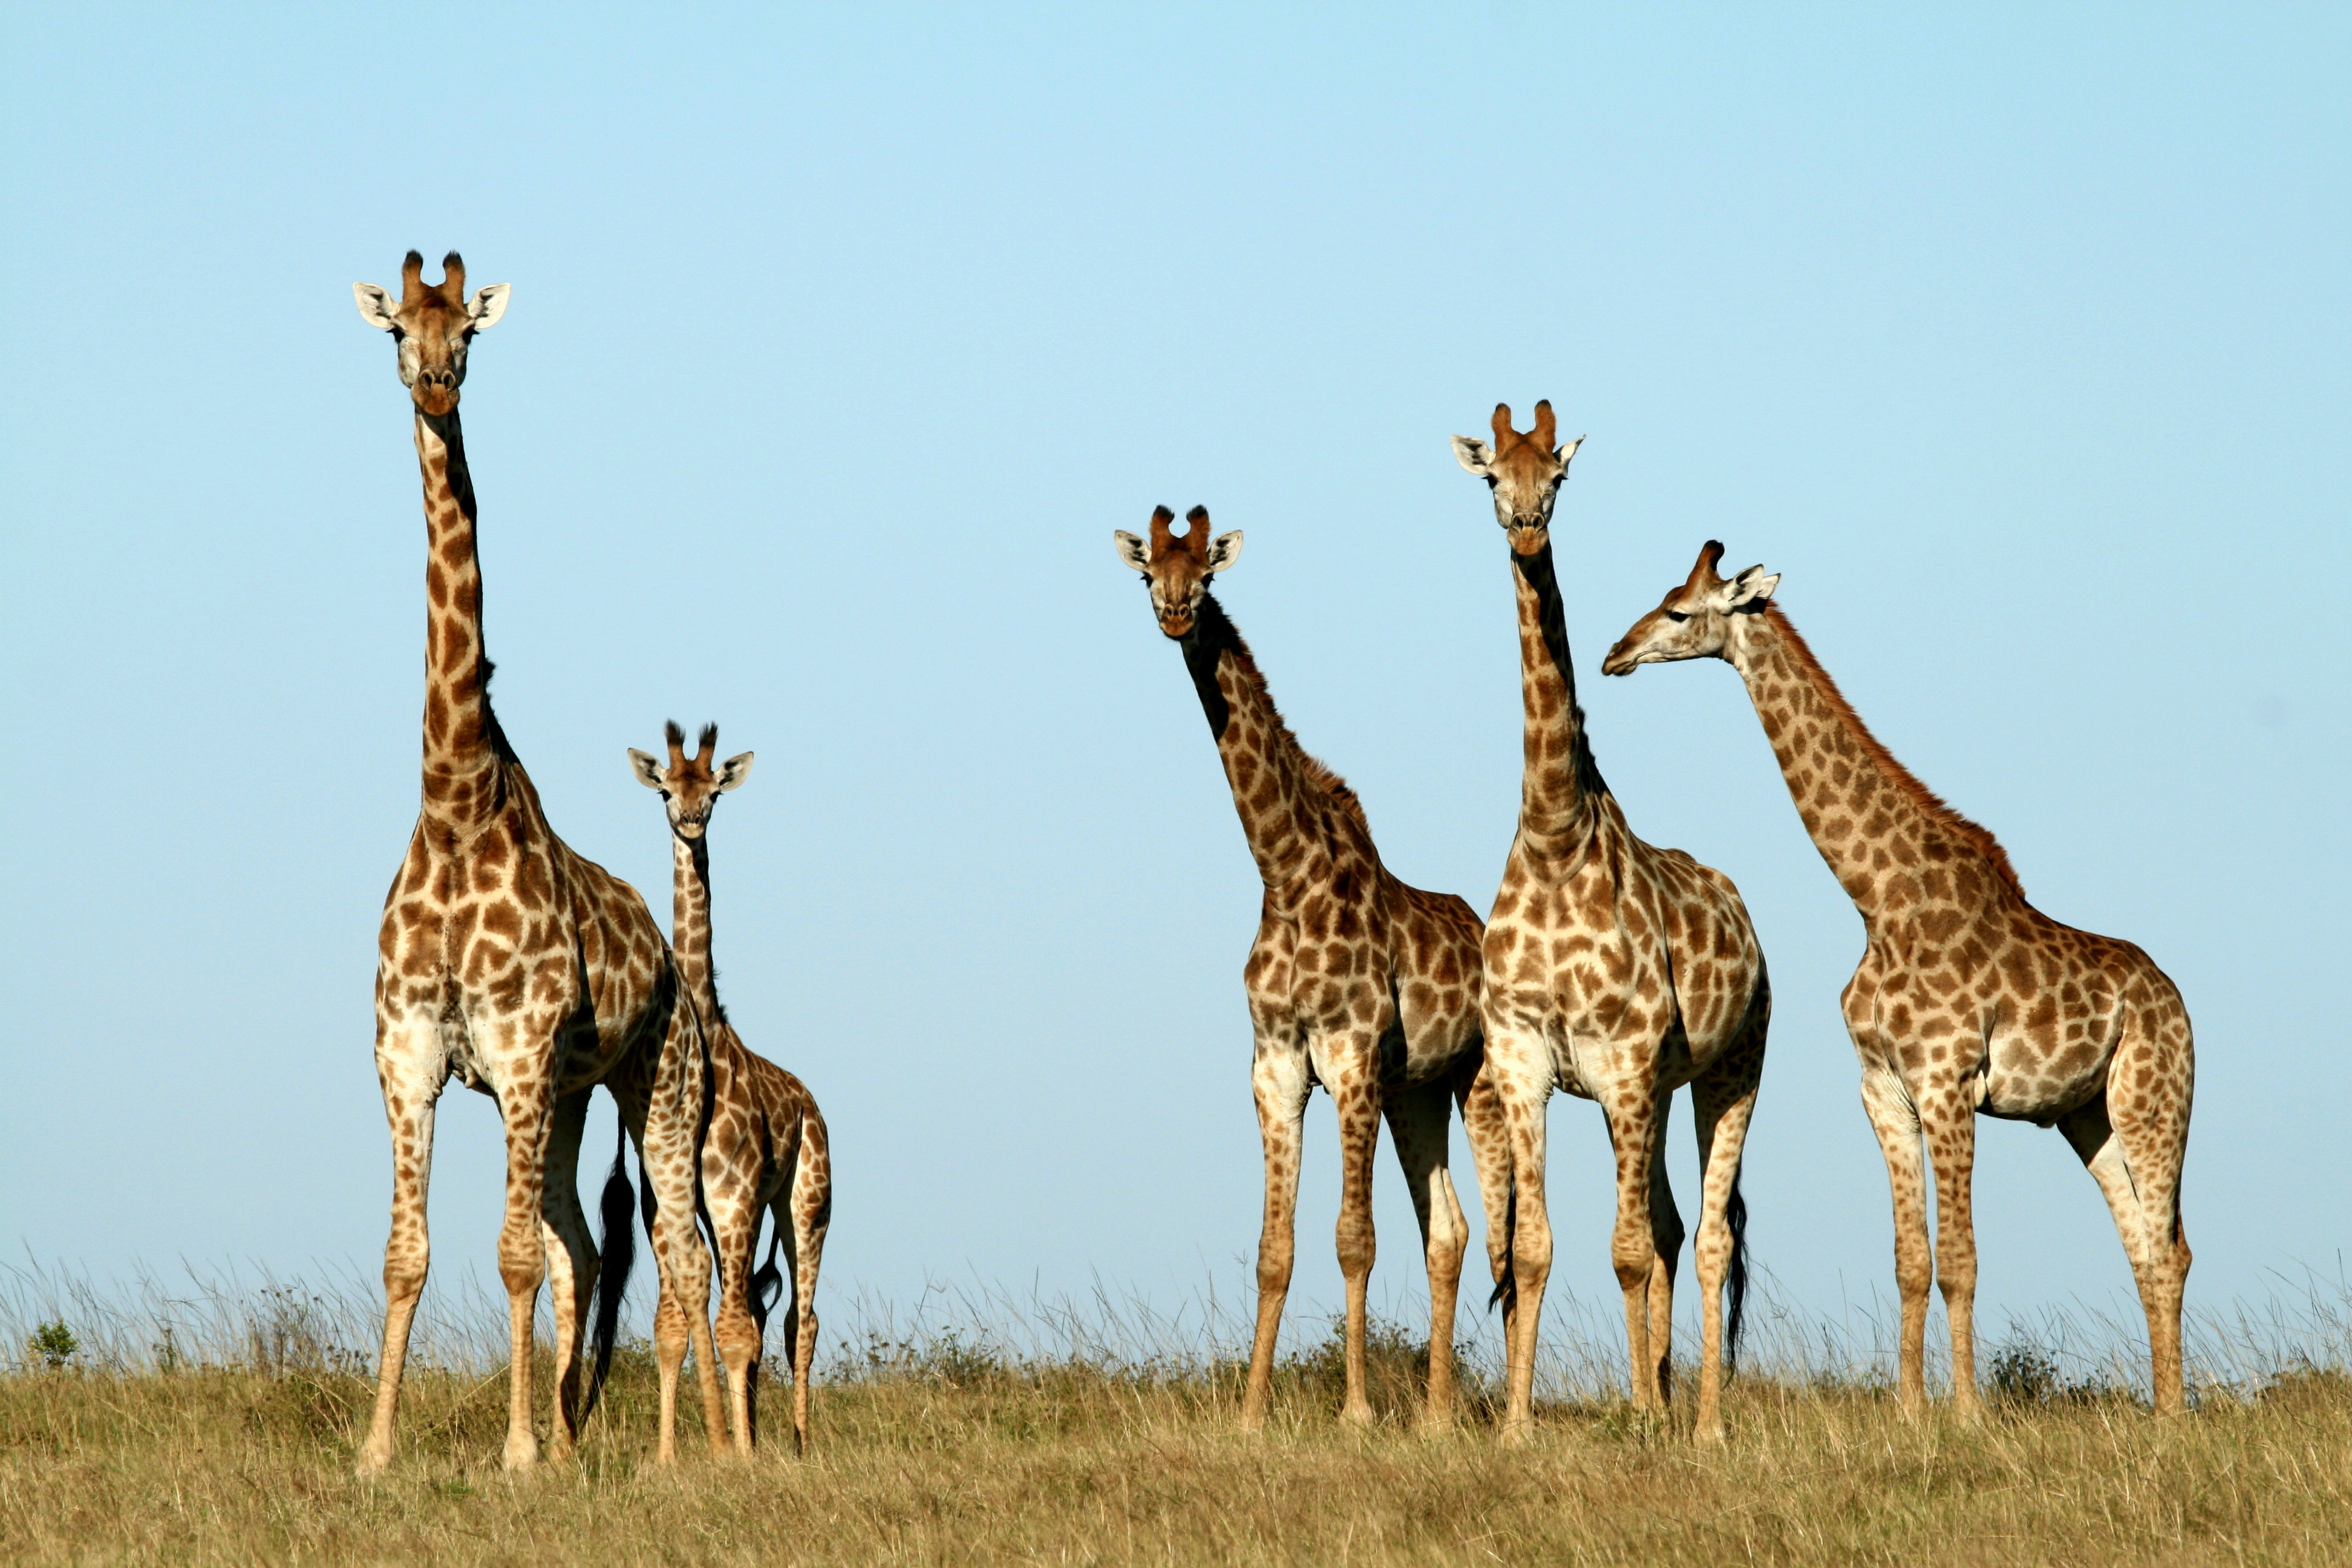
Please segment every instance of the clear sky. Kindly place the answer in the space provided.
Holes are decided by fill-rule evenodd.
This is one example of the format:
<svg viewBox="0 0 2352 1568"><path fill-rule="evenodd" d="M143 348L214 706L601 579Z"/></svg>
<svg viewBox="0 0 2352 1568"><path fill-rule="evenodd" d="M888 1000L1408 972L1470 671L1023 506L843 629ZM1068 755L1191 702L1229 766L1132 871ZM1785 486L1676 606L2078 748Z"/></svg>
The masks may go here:
<svg viewBox="0 0 2352 1568"><path fill-rule="evenodd" d="M1080 1289L1095 1277L1171 1299L1245 1281L1261 1183L1240 977L1259 891L1191 684L1108 541L1163 501L1248 533L1222 594L1301 738L1360 788L1387 862L1409 881L1489 904L1517 809L1519 703L1505 544L1446 437L1548 395L1583 447L1554 530L1595 752L1637 830L1733 876L1770 957L1778 1010L1747 1174L1756 1254L1808 1306L1891 1290L1888 1202L1836 998L1862 948L1858 920L1804 837L1735 674L1711 662L1602 682L1598 657L1714 537L1784 575L1780 599L1880 736L1925 780L2000 835L2042 909L2144 946L2182 987L2201 1069L2185 1191L2198 1304L2268 1293L2274 1271L2335 1268L2347 1231L2344 783L2352 746L2338 676L2352 478L2352 18L2341 6L1612 7L895 9L668 13L412 6L347 11L17 6L0 63L5 714L20 759L5 775L0 1240L106 1275L142 1259L378 1260L390 1167L369 1042L375 922L416 811L423 536L407 401L349 288L454 247L513 304L475 352L465 395L500 715L567 840L669 906L662 815L625 765L673 716L761 759L713 829L723 994L751 1044L805 1077L833 1124L839 1194L825 1288L908 1296L929 1275ZM1984 1123L1977 1183L1983 1319L2128 1290L2105 1205L2054 1131ZM436 1264L492 1271L501 1146L489 1101L450 1091L433 1187ZM1552 1120L1560 1283L1607 1295L1608 1161L1597 1111L1563 1098ZM1310 1107L1298 1299L1337 1300L1330 1108ZM1409 1312L1421 1289L1410 1206L1383 1149L1376 1296ZM1677 1185L1696 1203L1684 1111Z"/></svg>

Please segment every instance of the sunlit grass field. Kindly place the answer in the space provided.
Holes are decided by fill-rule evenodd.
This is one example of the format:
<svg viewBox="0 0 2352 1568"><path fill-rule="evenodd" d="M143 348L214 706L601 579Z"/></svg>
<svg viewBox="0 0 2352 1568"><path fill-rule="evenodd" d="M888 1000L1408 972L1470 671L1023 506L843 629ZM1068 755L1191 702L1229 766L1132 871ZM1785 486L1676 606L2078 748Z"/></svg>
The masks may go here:
<svg viewBox="0 0 2352 1568"><path fill-rule="evenodd" d="M679 1466L653 1466L653 1367L642 1346L625 1349L576 1460L516 1478L503 1473L504 1368L457 1353L469 1341L445 1319L404 1397L399 1458L386 1479L359 1482L350 1468L370 1401L367 1302L272 1285L134 1310L24 1275L0 1310L12 1370L0 1377L0 1558L11 1562L562 1562L1979 1563L2352 1563L2352 1394L2340 1293L2202 1324L2196 1410L2188 1419L2154 1423L2127 1385L2128 1343L2086 1344L2080 1323L2013 1333L1987 1358L1991 1415L1976 1428L1901 1419L1882 1383L1827 1331L1768 1315L1764 1342L1727 1394L1728 1446L1699 1448L1671 1420L1644 1424L1607 1390L1612 1346L1564 1338L1552 1353L1536 1441L1507 1451L1493 1438L1491 1362L1474 1341L1460 1431L1433 1440L1413 1430L1422 1360L1408 1331L1386 1324L1374 1335L1375 1429L1342 1429L1336 1340L1311 1336L1284 1363L1269 1431L1253 1439L1236 1432L1241 1366L1217 1346L1223 1321L1205 1314L1190 1332L1106 1301L1039 1312L960 1296L911 1325L848 1307L817 1392L813 1456L712 1459L689 1407Z"/></svg>

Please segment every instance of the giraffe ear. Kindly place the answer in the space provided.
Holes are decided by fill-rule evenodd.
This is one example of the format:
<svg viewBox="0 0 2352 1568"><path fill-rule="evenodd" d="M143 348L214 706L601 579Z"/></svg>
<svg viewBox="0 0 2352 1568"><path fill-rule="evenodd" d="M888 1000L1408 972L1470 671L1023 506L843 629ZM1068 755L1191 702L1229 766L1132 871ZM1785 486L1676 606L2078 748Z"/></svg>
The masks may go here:
<svg viewBox="0 0 2352 1568"><path fill-rule="evenodd" d="M1557 453L1564 470L1569 466L1586 437L1580 436L1564 444Z"/></svg>
<svg viewBox="0 0 2352 1568"><path fill-rule="evenodd" d="M476 293L467 307L471 329L476 331L487 331L497 323L506 310L510 292L510 284L485 286Z"/></svg>
<svg viewBox="0 0 2352 1568"><path fill-rule="evenodd" d="M363 282L354 282L353 289L355 300L362 319L370 325L387 331L399 331L399 325L391 297L382 287Z"/></svg>
<svg viewBox="0 0 2352 1568"><path fill-rule="evenodd" d="M1736 611L1760 608L1777 587L1780 575L1777 574L1766 574L1759 563L1740 573L1729 585L1727 608Z"/></svg>
<svg viewBox="0 0 2352 1568"><path fill-rule="evenodd" d="M748 752L730 758L721 764L716 775L716 786L720 792L730 791L740 786L747 779L754 760L754 753Z"/></svg>
<svg viewBox="0 0 2352 1568"><path fill-rule="evenodd" d="M1150 547L1147 542L1134 533L1114 530L1115 545L1121 563L1132 570L1142 572L1148 568L1150 558Z"/></svg>
<svg viewBox="0 0 2352 1568"><path fill-rule="evenodd" d="M1492 449L1484 440L1457 435L1451 437L1454 452L1462 468L1473 474L1484 477L1491 477Z"/></svg>
<svg viewBox="0 0 2352 1568"><path fill-rule="evenodd" d="M649 788L661 789L666 787L662 766L654 756L631 747L628 752L632 771L640 783Z"/></svg>
<svg viewBox="0 0 2352 1568"><path fill-rule="evenodd" d="M1208 547L1205 559L1207 571L1213 574L1220 573L1234 564L1241 552L1244 537L1242 531L1234 531L1217 537Z"/></svg>

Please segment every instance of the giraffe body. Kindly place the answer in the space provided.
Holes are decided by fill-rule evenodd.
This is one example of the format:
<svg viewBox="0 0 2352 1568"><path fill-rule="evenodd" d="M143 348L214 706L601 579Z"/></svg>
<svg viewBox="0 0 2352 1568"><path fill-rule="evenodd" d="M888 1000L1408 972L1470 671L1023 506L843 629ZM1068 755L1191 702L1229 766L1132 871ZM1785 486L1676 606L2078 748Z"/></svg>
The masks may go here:
<svg viewBox="0 0 2352 1568"><path fill-rule="evenodd" d="M1661 1408L1670 1397L1674 1279L1684 1230L1665 1173L1664 1142L1674 1090L1690 1087L1704 1176L1695 1259L1703 1294L1698 1436L1721 1437L1720 1390L1727 1352L1736 1349L1746 1279L1739 1159L1762 1070L1771 1004L1766 967L1747 911L1731 880L1679 850L1651 847L1633 834L1591 759L1578 704L1548 525L1576 442L1556 450L1550 405L1539 402L1532 433L1516 433L1505 406L1494 414L1495 445L1456 437L1457 458L1490 483L1509 541L1521 653L1525 757L1521 816L1485 935L1482 1008L1489 1077L1507 1121L1512 1205L1507 1225L1489 1228L1490 1260L1507 1311L1507 1438L1524 1438L1531 1423L1534 1354L1552 1249L1545 1189L1546 1101L1556 1088L1600 1103L1615 1155L1617 1202L1611 1258L1623 1296L1633 1398L1638 1410ZM1725 1285L1731 1287L1731 1322L1721 1321Z"/></svg>
<svg viewBox="0 0 2352 1568"><path fill-rule="evenodd" d="M376 1061L394 1145L394 1201L385 1266L387 1312L377 1399L359 1464L369 1474L388 1465L408 1336L428 1263L425 1208L435 1107L450 1077L497 1100L507 1136L506 1211L498 1253L509 1300L513 1355L506 1464L527 1467L540 1456L531 1423L532 1315L541 1279L552 1275L557 1382L550 1430L558 1455L572 1446L579 1408L580 1339L598 1261L576 1194L576 1157L591 1085L607 1083L645 1146L649 1180L674 1217L654 1242L666 1278L705 1280L708 1260L692 1224L694 1154L705 1077L700 1024L643 901L630 886L573 853L554 833L488 702L473 494L457 409L467 340L503 312L503 284L464 300L462 263L451 253L440 286L423 284L421 257L409 253L400 304L369 284L356 289L363 318L394 334L412 399L428 530L426 680L421 815L384 904L375 991ZM716 1378L705 1378L705 1399L716 1417Z"/></svg>
<svg viewBox="0 0 2352 1568"><path fill-rule="evenodd" d="M720 1283L716 1340L726 1372L729 1417L737 1451L749 1454L756 1442L756 1396L770 1279L776 1279L788 1294L785 1334L792 1349L794 1443L803 1454L808 1447L810 1381L818 1325L813 1300L831 1211L831 1168L827 1129L812 1094L796 1077L748 1049L719 1003L712 961L708 826L718 795L741 784L754 758L744 752L713 769L716 726L705 728L696 757L685 755L681 730L668 727L669 765L632 748L632 770L640 782L662 793L672 834L674 862L673 948L683 982L694 997L709 1038L709 1111L700 1158L702 1194L715 1244ZM660 1451L670 1453L685 1312L665 1283L656 1313L656 1342L662 1378ZM773 1215L771 1263L755 1275L757 1237L762 1213ZM781 1253L786 1272L778 1279L774 1260Z"/></svg>
<svg viewBox="0 0 2352 1568"><path fill-rule="evenodd" d="M1370 1193L1379 1122L1385 1114L1415 1205L1430 1280L1433 1316L1425 1425L1448 1426L1454 1415L1453 1323L1467 1229L1447 1166L1450 1104L1460 1102L1475 1159L1499 1148L1500 1121L1479 1079L1479 921L1464 900L1408 887L1382 866L1360 804L1341 779L1303 751L1275 707L1262 673L1206 584L1238 554L1238 532L1211 542L1206 511L1194 508L1188 533L1175 536L1167 509L1154 512L1150 541L1118 532L1121 561L1145 576L1162 633L1179 642L1205 710L1265 890L1260 925L1243 972L1254 1033L1252 1085L1264 1147L1265 1194L1257 1272L1258 1309L1242 1420L1247 1429L1262 1426L1295 1254L1296 1202L1305 1104L1318 1082L1335 1100L1341 1140L1342 1194L1336 1240L1347 1291L1344 1419L1370 1421L1364 1367L1365 1293L1375 1251Z"/></svg>
<svg viewBox="0 0 2352 1568"><path fill-rule="evenodd" d="M1977 1411L1972 1314L1976 1264L1971 1201L1976 1114L2057 1126L2102 1188L2127 1254L2149 1328L2155 1409L2165 1415L2183 1408L2179 1319L2189 1255L2178 1200L2193 1093L2193 1040L2187 1009L2171 980L2134 944L2070 928L2032 908L1998 841L1934 796L1873 737L1770 596L1780 579L1755 567L1728 581L1716 574L1723 546L1710 541L1686 581L1626 633L1603 667L1622 675L1643 664L1719 656L1739 670L1807 831L1864 918L1867 948L1841 1003L1863 1072L1863 1099L1887 1166L1895 1213L1896 1271L1902 1310L1899 1394L1909 1411L1924 1405L1924 1326L1930 1279L1941 1284L1951 1333L1953 1402L1964 1417ZM1937 1220L1931 1258L1926 1210L1931 1172Z"/></svg>

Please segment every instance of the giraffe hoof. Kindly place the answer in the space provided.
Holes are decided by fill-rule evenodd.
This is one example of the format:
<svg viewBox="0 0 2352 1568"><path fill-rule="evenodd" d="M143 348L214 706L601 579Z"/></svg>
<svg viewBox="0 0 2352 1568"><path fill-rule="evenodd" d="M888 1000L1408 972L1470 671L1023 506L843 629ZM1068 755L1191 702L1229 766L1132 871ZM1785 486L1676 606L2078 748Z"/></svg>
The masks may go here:
<svg viewBox="0 0 2352 1568"><path fill-rule="evenodd" d="M356 1475L362 1479L372 1479L383 1474L388 1468L390 1460L389 1451L371 1446L363 1448L358 1458L355 1467Z"/></svg>
<svg viewBox="0 0 2352 1568"><path fill-rule="evenodd" d="M527 1431L519 1434L510 1435L505 1446L503 1457L503 1467L510 1472L530 1469L537 1464L540 1457L539 1445L534 1436Z"/></svg>

